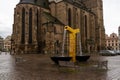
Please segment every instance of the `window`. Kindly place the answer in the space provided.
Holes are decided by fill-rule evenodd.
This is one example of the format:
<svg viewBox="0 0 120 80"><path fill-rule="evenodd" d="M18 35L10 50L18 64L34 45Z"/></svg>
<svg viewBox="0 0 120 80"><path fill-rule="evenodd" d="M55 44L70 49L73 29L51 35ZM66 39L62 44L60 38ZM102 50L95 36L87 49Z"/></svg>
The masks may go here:
<svg viewBox="0 0 120 80"><path fill-rule="evenodd" d="M68 12L68 25L71 26L71 9L69 7Z"/></svg>
<svg viewBox="0 0 120 80"><path fill-rule="evenodd" d="M75 7L73 7L73 23L72 27L75 28L76 28L77 23L75 22L77 22L76 18L77 20L77 8Z"/></svg>
<svg viewBox="0 0 120 80"><path fill-rule="evenodd" d="M32 43L32 9L30 9L29 12L29 39L28 43Z"/></svg>
<svg viewBox="0 0 120 80"><path fill-rule="evenodd" d="M23 7L22 12L22 28L21 32L22 30L21 34L22 32L21 37L21 43L24 44L25 42L25 9Z"/></svg>
<svg viewBox="0 0 120 80"><path fill-rule="evenodd" d="M36 22L37 28L37 35L39 31L38 27L39 25L39 17L38 8L37 10L36 16L37 20Z"/></svg>
<svg viewBox="0 0 120 80"><path fill-rule="evenodd" d="M112 43L112 46L114 46L114 43Z"/></svg>
<svg viewBox="0 0 120 80"><path fill-rule="evenodd" d="M87 39L87 16L85 14L84 20L85 32L85 36Z"/></svg>

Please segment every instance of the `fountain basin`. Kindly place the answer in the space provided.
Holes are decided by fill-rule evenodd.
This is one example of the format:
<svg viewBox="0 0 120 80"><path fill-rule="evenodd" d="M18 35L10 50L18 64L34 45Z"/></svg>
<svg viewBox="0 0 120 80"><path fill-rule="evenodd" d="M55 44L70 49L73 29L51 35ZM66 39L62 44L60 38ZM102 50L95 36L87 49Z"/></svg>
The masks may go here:
<svg viewBox="0 0 120 80"><path fill-rule="evenodd" d="M51 56L51 60L56 64L59 65L59 61L69 61L73 58L72 57L68 57L60 56L53 56L52 58Z"/></svg>
<svg viewBox="0 0 120 80"><path fill-rule="evenodd" d="M90 55L78 55L80 56L76 56L76 60L80 62L86 62L90 57Z"/></svg>

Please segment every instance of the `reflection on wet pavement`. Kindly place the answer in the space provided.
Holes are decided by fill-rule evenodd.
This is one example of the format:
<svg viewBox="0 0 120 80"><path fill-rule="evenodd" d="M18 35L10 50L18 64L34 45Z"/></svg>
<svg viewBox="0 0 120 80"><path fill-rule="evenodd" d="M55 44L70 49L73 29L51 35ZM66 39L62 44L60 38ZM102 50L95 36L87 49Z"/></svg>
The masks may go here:
<svg viewBox="0 0 120 80"><path fill-rule="evenodd" d="M17 55L9 55L9 52L8 54L2 53L0 56L0 80L120 80L120 56L103 57L107 60L108 60L108 70L104 69L99 69L91 64L89 64L89 60L87 63L82 63L76 68L69 68L56 66L50 59L48 55L36 54L31 54ZM19 62L15 62L16 57L22 57L23 60Z"/></svg>

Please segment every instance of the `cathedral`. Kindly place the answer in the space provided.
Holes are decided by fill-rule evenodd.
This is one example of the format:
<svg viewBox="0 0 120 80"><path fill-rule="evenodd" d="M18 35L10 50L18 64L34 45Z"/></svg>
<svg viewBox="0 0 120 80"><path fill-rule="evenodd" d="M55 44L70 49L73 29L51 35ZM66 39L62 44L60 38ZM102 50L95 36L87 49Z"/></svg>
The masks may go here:
<svg viewBox="0 0 120 80"><path fill-rule="evenodd" d="M52 53L60 53L60 52L62 48L63 39L64 31L64 26L68 25L69 26L75 29L80 29L80 31L82 50L84 52L95 52L105 48L105 32L103 20L103 5L102 0L20 0L20 1L16 6L14 10L14 19L13 28L12 37L11 41L12 45L11 49L16 53L43 53L47 54ZM68 39L64 40L67 41L66 44L65 44L66 46L65 50L70 48L66 48L70 45L68 44L67 43L69 40ZM78 42L80 41L75 41Z"/></svg>

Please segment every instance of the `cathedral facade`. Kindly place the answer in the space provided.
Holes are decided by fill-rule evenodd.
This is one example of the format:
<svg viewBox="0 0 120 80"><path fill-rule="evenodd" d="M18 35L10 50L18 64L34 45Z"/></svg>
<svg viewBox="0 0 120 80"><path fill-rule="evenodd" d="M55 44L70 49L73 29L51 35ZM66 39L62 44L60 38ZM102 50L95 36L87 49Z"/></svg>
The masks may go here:
<svg viewBox="0 0 120 80"><path fill-rule="evenodd" d="M14 20L12 38L12 50L17 53L17 52L22 53L60 53L61 49L62 49L64 26L68 25L69 26L75 29L80 29L81 40L82 50L84 52L98 51L105 48L105 32L103 20L103 11L102 0L19 0L21 1L17 4L15 9L14 10ZM80 41L75 41L78 42Z"/></svg>

